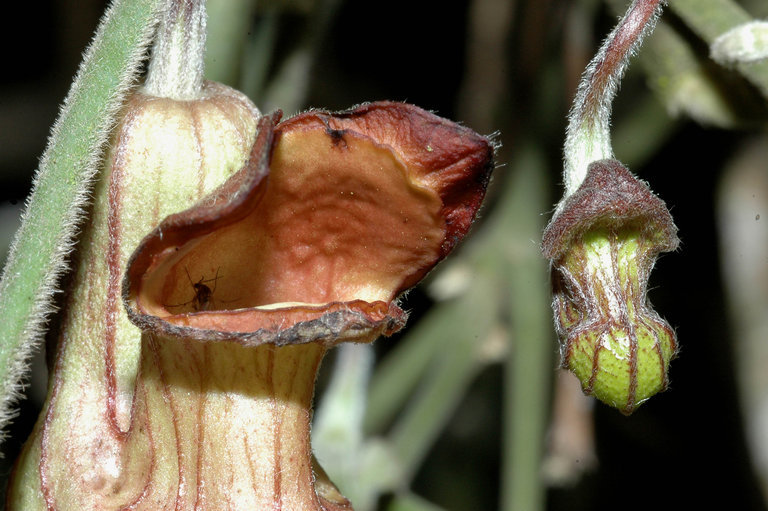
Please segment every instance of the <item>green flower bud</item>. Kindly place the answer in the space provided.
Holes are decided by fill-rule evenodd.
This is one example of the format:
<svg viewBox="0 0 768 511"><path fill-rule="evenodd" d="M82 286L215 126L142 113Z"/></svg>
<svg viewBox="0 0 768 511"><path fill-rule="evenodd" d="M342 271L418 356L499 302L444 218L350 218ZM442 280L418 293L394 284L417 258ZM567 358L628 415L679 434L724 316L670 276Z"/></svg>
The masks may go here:
<svg viewBox="0 0 768 511"><path fill-rule="evenodd" d="M575 373L580 380L584 391L627 414L653 395L668 387L668 364L675 355L677 347L674 330L651 308L647 298L648 277L659 253L676 249L678 245L677 230L664 203L617 160L601 160L591 164L582 185L563 202L544 233L543 252L552 262L555 322L561 342L562 365Z"/></svg>

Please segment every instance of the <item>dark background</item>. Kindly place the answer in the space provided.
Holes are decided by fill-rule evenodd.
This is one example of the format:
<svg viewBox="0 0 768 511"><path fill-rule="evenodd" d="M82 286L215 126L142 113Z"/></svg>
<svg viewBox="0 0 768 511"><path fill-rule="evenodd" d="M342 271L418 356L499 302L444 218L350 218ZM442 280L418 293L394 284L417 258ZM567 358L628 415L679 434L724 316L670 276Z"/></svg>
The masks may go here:
<svg viewBox="0 0 768 511"><path fill-rule="evenodd" d="M735 375L734 334L723 290L715 217L715 191L724 165L752 130L733 131L704 127L685 119L668 118L669 132L652 155L632 170L648 182L671 208L682 239L681 250L662 258L652 276L651 300L676 330L683 350L671 366L672 389L652 399L629 418L601 404L594 406L597 466L573 485L547 489L547 510L713 509L761 510L765 508L746 445ZM577 1L552 0L515 2L501 60L476 64L490 76L501 76L502 91L490 91L491 112L482 111L483 90L473 96L467 87L468 18L471 1L426 2L395 0L386 3L341 1L328 27L315 36L314 62L303 105L342 109L363 101L379 99L405 100L467 124L481 133L501 132L500 164L510 157L521 140L535 140L548 158L551 203L560 196L561 148L566 114L580 69L615 19L599 2L583 31L584 51L568 47L563 35ZM17 18L5 17L0 35L4 48L3 77L0 83L0 191L3 208L3 233L13 229L13 218L29 190L32 174L44 149L47 133L106 2L92 0L75 2L47 1L21 3ZM450 511L497 509L501 460L503 370L494 364L477 377L413 483L414 492ZM31 397L20 404L23 413L13 425L12 438L4 444L3 476L36 418L36 410L44 396L44 384L38 378L30 387ZM311 30L306 8L281 11L276 62ZM616 123L639 97L651 97L642 72L632 69L616 102ZM423 291L411 292L407 302L415 324L432 303ZM398 338L379 341L377 348L383 357ZM504 166L496 171L494 186L500 188L507 178ZM490 216L495 200L492 192L486 216ZM468 428L465 417L475 417Z"/></svg>

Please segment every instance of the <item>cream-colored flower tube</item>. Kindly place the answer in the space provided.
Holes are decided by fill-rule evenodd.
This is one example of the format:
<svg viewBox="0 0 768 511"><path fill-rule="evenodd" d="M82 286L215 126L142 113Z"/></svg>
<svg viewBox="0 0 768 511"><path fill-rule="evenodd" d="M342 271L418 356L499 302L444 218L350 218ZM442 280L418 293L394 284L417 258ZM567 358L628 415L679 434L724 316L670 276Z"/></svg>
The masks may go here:
<svg viewBox="0 0 768 511"><path fill-rule="evenodd" d="M39 509L112 509L127 496L137 493L148 467L139 449L127 447L139 441L130 434L137 402L143 398L133 392L140 363L141 331L129 322L121 301L121 282L128 258L140 240L166 216L190 206L233 174L246 160L255 135L259 111L244 95L220 84L196 81L196 88L187 88L187 98L180 100L164 96L164 87L136 91L126 102L105 158L104 169L94 189L91 215L83 229L74 261L75 274L68 288L58 331L58 343L46 401L40 418L19 459L9 491L9 508L27 511ZM199 21L203 5L199 2L179 2L175 16ZM154 60L162 57L163 50L155 47Z"/></svg>

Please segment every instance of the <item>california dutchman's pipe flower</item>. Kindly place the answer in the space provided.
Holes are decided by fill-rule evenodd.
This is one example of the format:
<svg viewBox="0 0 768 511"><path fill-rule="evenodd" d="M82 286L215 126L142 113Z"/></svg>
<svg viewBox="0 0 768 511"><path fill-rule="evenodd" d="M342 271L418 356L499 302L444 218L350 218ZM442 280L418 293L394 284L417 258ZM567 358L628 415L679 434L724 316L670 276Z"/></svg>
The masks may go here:
<svg viewBox="0 0 768 511"><path fill-rule="evenodd" d="M95 189L92 214L84 225L72 283L62 314L48 396L41 416L17 463L8 494L8 509L31 510L197 509L352 510L311 456L309 429L315 374L326 349L338 342L367 342L403 327L407 314L397 306L396 297L419 281L466 234L482 201L492 167L492 149L488 139L418 108L400 103L373 103L344 113L308 112L278 124L280 114L263 117L243 94L202 79L205 21L204 0L170 1L162 14L146 82L124 106Z"/></svg>
<svg viewBox="0 0 768 511"><path fill-rule="evenodd" d="M367 342L403 327L407 314L396 305L398 295L418 282L467 232L482 201L492 166L491 143L471 131L412 106L398 103L372 103L344 113L309 112L278 124L280 114L263 117L242 93L203 80L202 58L205 45L205 0L170 0L161 11L146 83L125 103L94 191L92 212L84 224L72 280L58 327L58 343L46 404L16 465L6 507L19 510L216 509L351 510L351 506L312 460L309 438L310 408L316 371L325 351L336 342Z"/></svg>
<svg viewBox="0 0 768 511"><path fill-rule="evenodd" d="M194 206L164 219L140 244L134 225L154 222L162 202L155 198L152 183L133 179L164 169L144 161L128 182L121 166L113 168L86 239L92 239L66 316L49 402L20 461L9 501L14 509L220 509L223 504L235 509L352 510L312 458L309 430L315 374L327 349L339 342L369 342L402 328L407 316L395 300L445 257L467 232L483 199L492 167L492 146L486 138L408 104L372 103L338 115L314 110L279 123L279 114L261 117L247 165ZM108 268L96 271L101 263L122 267L122 257L137 246L128 264L122 288L129 318L142 330L132 400L122 407L117 400L124 393L117 370L129 371L133 364L130 333L111 304L114 289ZM179 186L182 200L209 181L164 173L163 195ZM122 161L143 145L118 143L115 159ZM133 133L135 116L129 115L119 133ZM141 198L156 206L141 209L132 202ZM120 247L119 255L112 255L110 246Z"/></svg>
<svg viewBox="0 0 768 511"><path fill-rule="evenodd" d="M393 298L419 281L466 233L482 200L489 176L492 152L490 142L472 132L405 103L377 102L336 114L314 110L271 126L280 115L264 118L248 164L222 187L191 210L168 217L138 248L127 273L127 297L133 322L143 328L175 336L225 339L249 346L260 345L273 324L282 324L278 331L290 341L268 337L271 344L296 344L285 326L295 323L285 319L295 313L299 323L326 315L375 318L387 316L390 326L378 334L398 326L405 314L393 304ZM356 340L359 327L327 332L340 340ZM326 317L321 325L331 328ZM207 302L201 304L201 289Z"/></svg>
<svg viewBox="0 0 768 511"><path fill-rule="evenodd" d="M644 401L667 386L668 363L676 354L675 332L651 309L646 292L648 276L659 253L678 248L677 230L663 202L614 158L609 136L611 105L629 58L653 26L661 10L661 0L635 0L587 68L571 110L565 146L565 194L544 234L543 252L551 261L555 323L561 342L562 365L577 374L584 391L628 414Z"/></svg>
<svg viewBox="0 0 768 511"><path fill-rule="evenodd" d="M646 294L648 276L659 253L676 249L679 243L673 221L663 202L616 160L601 160L591 164L582 187L566 199L544 233L543 246L544 255L552 260L555 322L562 342L562 364L578 376L585 391L628 414L649 397L666 388L668 363L676 353L675 333L649 305Z"/></svg>
<svg viewBox="0 0 768 511"><path fill-rule="evenodd" d="M191 209L168 217L139 245L128 267L124 284L125 301L132 321L144 331L139 395L133 431L165 441L152 441L143 448L151 485L140 502L224 502L242 509L327 510L352 508L313 463L309 435L310 410L316 372L326 350L338 342L370 342L382 334L388 335L403 327L407 314L396 305L396 297L419 281L467 232L483 197L492 166L492 147L487 139L409 104L371 103L340 114L310 111L278 124L279 114L262 118L248 164L218 190Z"/></svg>

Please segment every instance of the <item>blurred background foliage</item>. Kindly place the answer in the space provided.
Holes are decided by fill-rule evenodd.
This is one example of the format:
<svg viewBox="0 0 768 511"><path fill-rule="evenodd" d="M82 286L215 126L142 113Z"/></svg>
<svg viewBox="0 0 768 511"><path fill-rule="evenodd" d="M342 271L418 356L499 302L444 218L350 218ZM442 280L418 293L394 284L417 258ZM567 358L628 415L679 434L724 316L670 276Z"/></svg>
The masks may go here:
<svg viewBox="0 0 768 511"><path fill-rule="evenodd" d="M538 248L541 231L560 193L561 149L567 112L582 69L628 4L627 0L447 0L443 2L322 0L209 0L208 77L244 90L264 112L280 107L287 116L309 107L344 109L360 102L384 99L409 101L491 136L498 143L497 170L481 217L460 250L403 300L412 317L404 333L369 347L343 346L323 367L313 434L317 458L359 510L502 510L764 509L768 490L768 133L768 61L725 68L709 59L709 43L727 28L751 19L768 17L766 0L671 0L656 29L631 64L614 108L614 146L617 156L666 200L680 230L682 249L661 259L651 279L651 300L676 329L683 350L671 367L671 390L653 398L629 418L581 395L573 376L557 371L557 346L550 318L547 269ZM57 109L106 3L102 0L44 0L16 5L18 15L3 17L4 74L0 83L0 249L5 250ZM39 356L0 468L5 479L45 395L46 367Z"/></svg>

